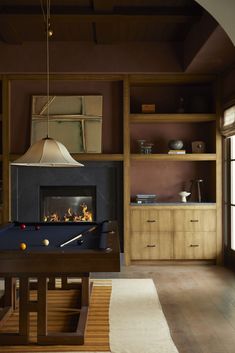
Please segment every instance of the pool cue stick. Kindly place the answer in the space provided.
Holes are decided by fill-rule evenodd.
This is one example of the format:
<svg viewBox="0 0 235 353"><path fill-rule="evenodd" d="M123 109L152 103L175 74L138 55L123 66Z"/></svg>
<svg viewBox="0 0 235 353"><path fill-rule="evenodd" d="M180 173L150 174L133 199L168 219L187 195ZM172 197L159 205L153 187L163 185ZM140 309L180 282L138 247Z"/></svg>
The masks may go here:
<svg viewBox="0 0 235 353"><path fill-rule="evenodd" d="M94 226L89 229L83 232L82 232L74 237L63 243L59 245L59 247L63 247L68 244L82 237L84 234L89 233L95 230L95 228L96 230L98 226Z"/></svg>

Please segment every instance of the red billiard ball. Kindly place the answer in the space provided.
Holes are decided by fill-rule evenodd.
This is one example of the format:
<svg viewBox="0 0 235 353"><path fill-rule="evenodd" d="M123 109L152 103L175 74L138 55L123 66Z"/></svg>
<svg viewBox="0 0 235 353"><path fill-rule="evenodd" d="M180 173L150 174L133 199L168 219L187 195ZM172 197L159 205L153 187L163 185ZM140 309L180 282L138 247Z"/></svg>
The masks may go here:
<svg viewBox="0 0 235 353"><path fill-rule="evenodd" d="M20 227L23 231L26 227L26 225L25 224L21 224Z"/></svg>
<svg viewBox="0 0 235 353"><path fill-rule="evenodd" d="M35 225L35 230L40 230L40 226L39 225Z"/></svg>

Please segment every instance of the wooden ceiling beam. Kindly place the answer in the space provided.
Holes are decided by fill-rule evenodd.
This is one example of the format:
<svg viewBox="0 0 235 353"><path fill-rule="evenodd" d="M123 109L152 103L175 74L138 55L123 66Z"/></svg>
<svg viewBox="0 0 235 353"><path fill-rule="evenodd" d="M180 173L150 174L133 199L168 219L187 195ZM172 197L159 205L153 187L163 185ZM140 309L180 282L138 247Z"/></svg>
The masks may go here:
<svg viewBox="0 0 235 353"><path fill-rule="evenodd" d="M115 0L93 0L93 10L96 12L113 12L114 8Z"/></svg>
<svg viewBox="0 0 235 353"><path fill-rule="evenodd" d="M190 23L195 20L195 16L173 15L160 15L154 14L148 15L112 14L95 13L91 14L51 14L51 20L60 22L67 21L65 22L71 21L83 23L88 22L92 23L93 22L101 23L110 22L114 23L127 22L129 23L134 22L134 23L138 22L151 24L152 23L170 23L168 24L177 23ZM30 14L1 14L0 17L5 20L10 22L15 21L21 21L27 23L27 18L41 18L42 15Z"/></svg>
<svg viewBox="0 0 235 353"><path fill-rule="evenodd" d="M22 44L22 41L21 41L17 32L10 22L7 19L3 18L0 15L0 36L4 42L8 43L9 44Z"/></svg>

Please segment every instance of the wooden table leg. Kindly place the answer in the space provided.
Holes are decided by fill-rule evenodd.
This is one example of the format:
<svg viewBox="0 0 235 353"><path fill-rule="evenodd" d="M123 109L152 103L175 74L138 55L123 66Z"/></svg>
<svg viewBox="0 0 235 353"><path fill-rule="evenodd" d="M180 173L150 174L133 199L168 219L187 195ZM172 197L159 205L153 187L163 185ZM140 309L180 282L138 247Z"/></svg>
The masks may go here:
<svg viewBox="0 0 235 353"><path fill-rule="evenodd" d="M47 334L47 278L45 277L39 277L38 280L38 304L37 325L37 333L38 343L44 339Z"/></svg>
<svg viewBox="0 0 235 353"><path fill-rule="evenodd" d="M20 279L19 294L19 336L21 336L25 341L25 343L28 343L29 337L29 301L30 299L29 294L30 296L29 289L29 278L27 277L21 277Z"/></svg>
<svg viewBox="0 0 235 353"><path fill-rule="evenodd" d="M4 307L12 307L13 311L16 307L16 303L17 301L16 294L16 278L8 277L4 279L5 283L5 290L3 304Z"/></svg>

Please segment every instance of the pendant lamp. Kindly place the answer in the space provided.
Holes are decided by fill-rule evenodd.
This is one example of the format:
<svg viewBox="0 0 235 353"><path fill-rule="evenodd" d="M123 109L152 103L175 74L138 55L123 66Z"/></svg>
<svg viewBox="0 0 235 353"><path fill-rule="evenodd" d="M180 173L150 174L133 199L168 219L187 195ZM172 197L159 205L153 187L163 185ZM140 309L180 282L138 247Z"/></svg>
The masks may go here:
<svg viewBox="0 0 235 353"><path fill-rule="evenodd" d="M47 136L31 145L24 155L19 158L15 161L10 164L12 165L38 167L80 167L85 166L74 159L72 157L65 146L61 143L52 138L49 137L49 105L48 103L47 112ZM42 1L41 5L46 25L46 39L47 69L47 102L49 102L50 94L50 89L49 54L49 38L52 36L53 32L50 26L50 0L46 0L46 16L44 11Z"/></svg>

